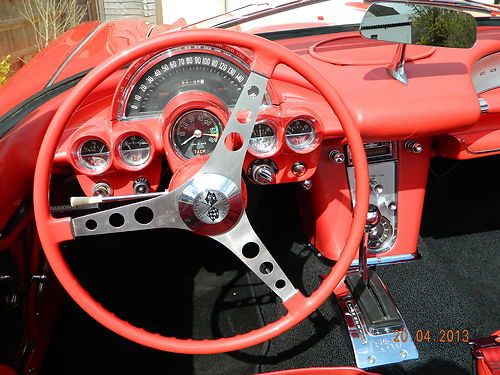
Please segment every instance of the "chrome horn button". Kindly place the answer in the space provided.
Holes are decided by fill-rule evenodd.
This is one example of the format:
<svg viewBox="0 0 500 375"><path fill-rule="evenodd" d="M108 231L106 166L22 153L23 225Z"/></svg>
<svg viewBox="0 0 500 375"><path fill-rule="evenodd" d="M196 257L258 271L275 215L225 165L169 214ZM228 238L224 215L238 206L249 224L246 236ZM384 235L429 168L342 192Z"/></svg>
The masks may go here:
<svg viewBox="0 0 500 375"><path fill-rule="evenodd" d="M229 211L229 204L228 199L221 191L207 189L198 194L193 201L193 210L196 217L202 222L206 224L216 224L225 219Z"/></svg>
<svg viewBox="0 0 500 375"><path fill-rule="evenodd" d="M215 235L224 233L231 229L238 221L244 211L242 195L240 187L230 179L224 176L217 174L202 174L197 176L187 184L180 195L178 204L180 216L186 225L193 231L202 235Z"/></svg>

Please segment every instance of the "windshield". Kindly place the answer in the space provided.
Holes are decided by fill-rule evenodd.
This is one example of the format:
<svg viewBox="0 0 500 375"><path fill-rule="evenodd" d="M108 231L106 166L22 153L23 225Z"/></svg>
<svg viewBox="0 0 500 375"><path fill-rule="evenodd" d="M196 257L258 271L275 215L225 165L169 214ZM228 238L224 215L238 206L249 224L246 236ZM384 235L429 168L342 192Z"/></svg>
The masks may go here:
<svg viewBox="0 0 500 375"><path fill-rule="evenodd" d="M201 9L194 6L195 0L188 0L179 5L177 11L166 15L170 23L178 22L177 15L190 27L206 27L227 28L231 27L242 31L254 33L270 31L297 29L330 25L360 24L366 10L371 2L340 0L299 0L295 1L269 0L265 2L258 2L246 0L227 0L224 7L215 6L215 2L211 5L210 1L205 2ZM498 4L499 0L485 0L474 4L492 6ZM464 2L456 1L457 4L472 4L475 2ZM484 16L489 14L481 13L476 13L475 16ZM182 13L185 8L191 10Z"/></svg>

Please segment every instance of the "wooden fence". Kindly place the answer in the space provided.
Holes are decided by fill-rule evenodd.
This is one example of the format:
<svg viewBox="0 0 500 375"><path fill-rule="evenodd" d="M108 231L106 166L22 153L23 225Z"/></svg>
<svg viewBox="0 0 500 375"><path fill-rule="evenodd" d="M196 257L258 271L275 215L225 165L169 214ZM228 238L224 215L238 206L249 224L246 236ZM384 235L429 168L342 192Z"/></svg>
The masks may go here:
<svg viewBox="0 0 500 375"><path fill-rule="evenodd" d="M31 23L22 15L20 10L23 0L0 0L0 60L7 55L11 55L11 66L12 74L18 70L34 56L38 51L36 47L35 36L35 31ZM96 20L104 20L127 17L143 17L153 23L161 23L162 17L161 4L162 0L76 0L81 5L87 7L87 14L83 21Z"/></svg>
<svg viewBox="0 0 500 375"><path fill-rule="evenodd" d="M31 23L22 14L20 10L21 4L23 0L0 0L0 59L7 55L11 55L11 68L12 74L18 70L34 56L38 53L36 46L35 35L35 31ZM97 13L95 5L93 1L88 3L87 0L77 0L80 5L86 6L89 4L87 14L82 22L90 20L97 19Z"/></svg>

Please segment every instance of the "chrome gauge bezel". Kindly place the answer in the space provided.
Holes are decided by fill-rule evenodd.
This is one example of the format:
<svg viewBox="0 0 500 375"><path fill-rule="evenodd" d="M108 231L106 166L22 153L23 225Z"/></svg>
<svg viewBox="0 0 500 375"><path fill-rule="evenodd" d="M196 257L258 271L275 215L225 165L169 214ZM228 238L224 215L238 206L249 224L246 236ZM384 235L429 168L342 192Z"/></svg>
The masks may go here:
<svg viewBox="0 0 500 375"><path fill-rule="evenodd" d="M104 172L111 164L111 156L112 154L110 146L105 141L98 137L92 136L83 138L78 141L78 146L76 152L76 161L78 162L78 166L84 168L84 170L90 171L93 174L99 174ZM92 141L96 141L101 143L106 147L108 151L101 154L107 154L107 159L103 165L97 167L90 164L85 161L82 155L82 149L84 145Z"/></svg>
<svg viewBox="0 0 500 375"><path fill-rule="evenodd" d="M289 148L294 151L299 152L306 152L313 148L317 142L318 138L317 130L315 124L316 120L312 118L304 116L299 116L301 117L296 117L290 120L286 125L284 134L286 143ZM298 120L307 122L313 131L308 134L312 134L312 137L308 141L303 143L299 145L296 145L290 142L289 138L288 131L291 125Z"/></svg>
<svg viewBox="0 0 500 375"><path fill-rule="evenodd" d="M264 155L268 155L274 151L277 147L278 143L278 136L277 129L276 125L272 122L268 120L260 120L262 121L257 121L254 126L254 130L259 125L266 124L273 132L273 142L271 145L264 149L259 149L255 147L254 148L254 143L252 141L253 137L251 137L249 144L249 151L260 156ZM253 136L253 131L252 134Z"/></svg>
<svg viewBox="0 0 500 375"><path fill-rule="evenodd" d="M152 153L152 145L148 138L144 135L139 133L129 133L131 134L126 134L120 138L117 148L119 156L120 156L120 160L124 163L129 167L134 168L139 168L143 167L150 161ZM148 146L147 149L147 156L139 161L138 162L134 162L128 159L125 155L126 151L127 153L131 150L124 150L123 148L125 143L127 139L132 137L139 137L146 142Z"/></svg>
<svg viewBox="0 0 500 375"><path fill-rule="evenodd" d="M142 114L138 116L127 116L126 113L127 104L136 85L147 71L155 65L173 56L194 52L203 52L214 55L218 55L227 60L235 64L245 72L248 78L250 71L249 62L235 55L236 52L241 53L238 50L232 53L225 49L212 45L198 45L187 45L171 48L146 59L135 71L126 82L123 88L123 93L119 99L117 111L117 119L120 121L131 121L139 118L143 119L148 118L157 118L161 117L162 111L151 112ZM264 96L263 104L263 108L269 107L271 103L270 97L267 91Z"/></svg>

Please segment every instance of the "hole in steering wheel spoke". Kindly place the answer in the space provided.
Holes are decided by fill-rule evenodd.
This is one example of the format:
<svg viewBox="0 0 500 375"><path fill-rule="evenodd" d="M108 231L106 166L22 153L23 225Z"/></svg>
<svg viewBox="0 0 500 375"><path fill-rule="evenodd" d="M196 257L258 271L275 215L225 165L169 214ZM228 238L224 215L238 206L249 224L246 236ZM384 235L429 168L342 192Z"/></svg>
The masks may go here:
<svg viewBox="0 0 500 375"><path fill-rule="evenodd" d="M245 245L244 245L242 249L242 253L244 257L250 259L254 258L259 254L260 250L258 244L251 242L250 242Z"/></svg>
<svg viewBox="0 0 500 375"><path fill-rule="evenodd" d="M250 110L244 109L243 110L239 110L236 114L237 121L242 124L246 124L250 121L252 117L252 113Z"/></svg>
<svg viewBox="0 0 500 375"><path fill-rule="evenodd" d="M114 213L109 217L109 221L110 225L116 228L123 226L125 222L125 219L123 215L119 213Z"/></svg>
<svg viewBox="0 0 500 375"><path fill-rule="evenodd" d="M224 143L226 147L229 151L238 151L243 145L243 140L242 136L238 133L234 132L228 134L224 140Z"/></svg>
<svg viewBox="0 0 500 375"><path fill-rule="evenodd" d="M134 214L134 217L137 222L144 225L149 224L154 218L154 213L151 208L147 207L144 206L137 209Z"/></svg>
<svg viewBox="0 0 500 375"><path fill-rule="evenodd" d="M266 274L266 275L271 273L272 272L274 267L272 263L270 262L265 262L261 264L259 269L262 274Z"/></svg>
<svg viewBox="0 0 500 375"><path fill-rule="evenodd" d="M279 289L281 289L285 287L286 283L283 279L278 279L275 283L275 287Z"/></svg>
<svg viewBox="0 0 500 375"><path fill-rule="evenodd" d="M96 221L92 219L85 221L85 227L89 230L93 231L93 230L97 229L98 226Z"/></svg>

